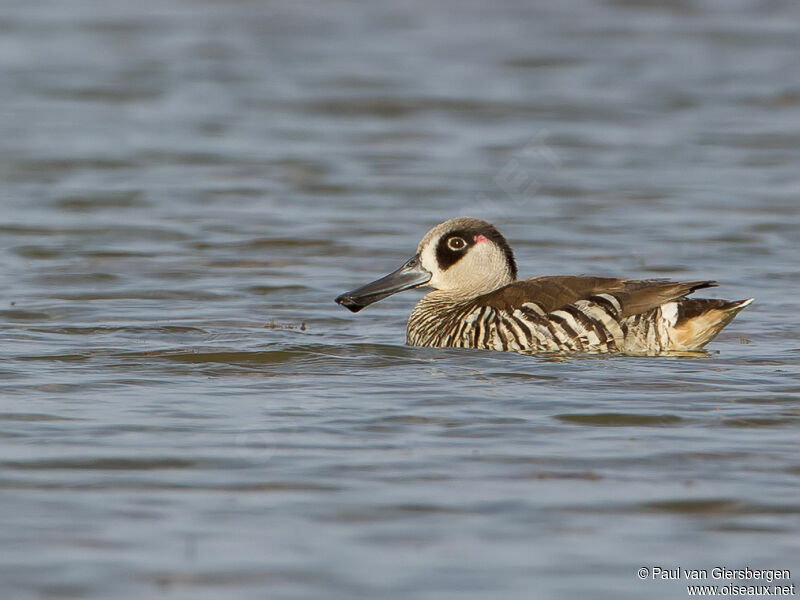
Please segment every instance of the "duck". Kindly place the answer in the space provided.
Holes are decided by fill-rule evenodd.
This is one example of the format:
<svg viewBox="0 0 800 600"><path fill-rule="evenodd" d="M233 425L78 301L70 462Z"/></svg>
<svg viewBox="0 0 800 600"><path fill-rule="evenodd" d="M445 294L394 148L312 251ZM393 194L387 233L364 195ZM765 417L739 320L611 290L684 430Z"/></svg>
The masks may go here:
<svg viewBox="0 0 800 600"><path fill-rule="evenodd" d="M399 292L425 286L433 289L414 306L407 324L406 343L411 346L439 348L464 348L524 353L615 353L633 355L699 353L738 313L754 301L753 297L736 301L687 297L695 291L717 286L713 280L675 281L660 279L636 279L567 275L534 277L520 280L513 251L504 236L491 223L471 217L459 217L432 227L419 243L416 254L389 275L338 296L335 302L355 313L372 304Z"/></svg>

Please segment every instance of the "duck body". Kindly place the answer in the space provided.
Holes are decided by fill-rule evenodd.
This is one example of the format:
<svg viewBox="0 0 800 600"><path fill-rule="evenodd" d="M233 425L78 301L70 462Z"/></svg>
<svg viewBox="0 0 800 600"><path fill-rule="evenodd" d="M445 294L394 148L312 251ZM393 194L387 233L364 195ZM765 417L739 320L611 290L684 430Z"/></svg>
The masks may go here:
<svg viewBox="0 0 800 600"><path fill-rule="evenodd" d="M488 294L462 301L437 292L428 293L414 308L407 326L407 344L415 346L473 348L532 353L549 352L652 354L701 350L750 300L739 302L683 298L695 290L716 285L710 281L680 283L656 280L633 280L572 276L550 276L515 282Z"/></svg>
<svg viewBox="0 0 800 600"><path fill-rule="evenodd" d="M555 352L564 353L619 353L642 355L699 351L721 331L752 299L737 301L686 298L694 291L717 285L712 281L677 282L662 280L640 280L577 276L552 276L518 280L515 259L506 239L489 223L471 218L449 220L433 228L420 243L417 254L399 269L386 277L338 297L335 301L354 312L397 291L427 285L435 289L417 303L410 316L407 327L407 344L414 346L449 348L468 348L527 353Z"/></svg>

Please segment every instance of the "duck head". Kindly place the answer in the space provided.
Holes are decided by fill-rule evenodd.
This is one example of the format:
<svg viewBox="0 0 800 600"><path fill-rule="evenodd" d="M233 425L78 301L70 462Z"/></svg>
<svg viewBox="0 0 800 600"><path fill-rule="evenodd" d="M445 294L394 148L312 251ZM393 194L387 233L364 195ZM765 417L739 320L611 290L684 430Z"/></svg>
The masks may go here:
<svg viewBox="0 0 800 600"><path fill-rule="evenodd" d="M436 226L425 235L417 249L417 253L397 270L382 278L336 297L336 302L354 312L398 292L418 287L427 286L456 298L479 296L515 281L517 277L517 269L513 253L506 240L493 225L478 219L463 217L449 220Z"/></svg>

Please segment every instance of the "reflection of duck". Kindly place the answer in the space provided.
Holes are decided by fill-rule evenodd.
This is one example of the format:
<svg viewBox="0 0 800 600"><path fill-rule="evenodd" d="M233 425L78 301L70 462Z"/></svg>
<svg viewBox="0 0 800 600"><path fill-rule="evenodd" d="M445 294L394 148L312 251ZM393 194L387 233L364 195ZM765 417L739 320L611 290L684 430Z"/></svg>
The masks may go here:
<svg viewBox="0 0 800 600"><path fill-rule="evenodd" d="M435 289L418 302L408 321L407 344L418 346L471 348L526 352L619 352L631 354L657 354L663 352L687 352L700 350L720 332L753 298L737 301L686 298L692 291L717 285L712 281L675 282L663 280L639 280L578 276L554 276L517 280L517 269L512 251L504 237L490 223L472 218L457 218L438 225L428 232L419 245L416 255L390 275L338 297L335 301L354 312L399 291L427 285Z"/></svg>

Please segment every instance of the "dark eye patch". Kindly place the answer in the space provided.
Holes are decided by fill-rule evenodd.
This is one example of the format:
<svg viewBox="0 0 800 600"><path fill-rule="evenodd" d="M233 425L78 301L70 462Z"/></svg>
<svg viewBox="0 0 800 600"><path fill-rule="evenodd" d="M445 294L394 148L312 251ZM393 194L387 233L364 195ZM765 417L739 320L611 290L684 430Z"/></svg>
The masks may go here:
<svg viewBox="0 0 800 600"><path fill-rule="evenodd" d="M456 231L450 233L439 240L436 250L436 257L438 265L441 270L447 270L465 255L467 250L475 244L474 239L474 233L465 231Z"/></svg>

